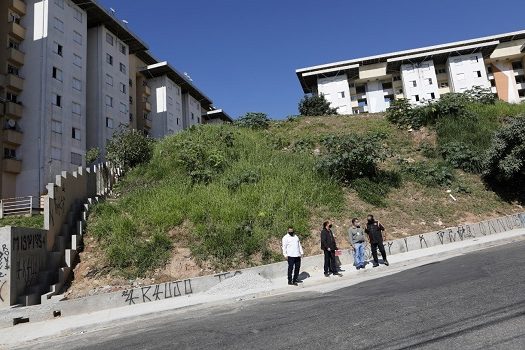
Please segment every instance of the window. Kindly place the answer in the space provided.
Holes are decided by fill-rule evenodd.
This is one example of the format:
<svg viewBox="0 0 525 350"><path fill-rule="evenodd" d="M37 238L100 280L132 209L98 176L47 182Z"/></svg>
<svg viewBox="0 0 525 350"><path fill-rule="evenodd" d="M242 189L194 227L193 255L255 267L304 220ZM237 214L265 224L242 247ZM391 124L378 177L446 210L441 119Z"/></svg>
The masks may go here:
<svg viewBox="0 0 525 350"><path fill-rule="evenodd" d="M77 90L78 91L82 91L82 83L79 79L73 78L73 83L72 85L73 89Z"/></svg>
<svg viewBox="0 0 525 350"><path fill-rule="evenodd" d="M413 97L416 102L419 102L420 98L419 100L419 95L414 95Z"/></svg>
<svg viewBox="0 0 525 350"><path fill-rule="evenodd" d="M81 105L79 103L73 102L72 105L72 113L78 116L82 115L81 114Z"/></svg>
<svg viewBox="0 0 525 350"><path fill-rule="evenodd" d="M363 107L367 106L367 100L365 99L358 99L358 105L359 107Z"/></svg>
<svg viewBox="0 0 525 350"><path fill-rule="evenodd" d="M126 55L127 54L127 50L125 45L124 44L119 42L119 50L122 54Z"/></svg>
<svg viewBox="0 0 525 350"><path fill-rule="evenodd" d="M402 78L398 75L394 75L396 76L393 76L393 81L398 81Z"/></svg>
<svg viewBox="0 0 525 350"><path fill-rule="evenodd" d="M105 100L106 106L112 107L113 105L113 98L111 96L107 95L106 94Z"/></svg>
<svg viewBox="0 0 525 350"><path fill-rule="evenodd" d="M113 119L110 118L106 118L106 127L112 129L113 129Z"/></svg>
<svg viewBox="0 0 525 350"><path fill-rule="evenodd" d="M16 159L16 150L11 148L6 148L8 147L4 148L4 159Z"/></svg>
<svg viewBox="0 0 525 350"><path fill-rule="evenodd" d="M8 64L7 68L8 74L10 74L14 75L19 76L19 68L16 67Z"/></svg>
<svg viewBox="0 0 525 350"><path fill-rule="evenodd" d="M179 125L179 118L176 119L176 124Z"/></svg>
<svg viewBox="0 0 525 350"><path fill-rule="evenodd" d="M55 42L54 41L54 46L53 51L54 53L60 56L63 56L63 46Z"/></svg>
<svg viewBox="0 0 525 350"><path fill-rule="evenodd" d="M129 82L129 86L132 87L133 85L133 81L130 77Z"/></svg>
<svg viewBox="0 0 525 350"><path fill-rule="evenodd" d="M170 96L168 96L168 105L171 106L173 105L173 98Z"/></svg>
<svg viewBox="0 0 525 350"><path fill-rule="evenodd" d="M19 47L20 43L10 38L9 39L9 48L13 48L17 50L19 50Z"/></svg>
<svg viewBox="0 0 525 350"><path fill-rule="evenodd" d="M120 71L125 74L126 72L126 66L122 63L120 63Z"/></svg>
<svg viewBox="0 0 525 350"><path fill-rule="evenodd" d="M75 165L82 166L82 155L77 153L71 152L71 164Z"/></svg>
<svg viewBox="0 0 525 350"><path fill-rule="evenodd" d="M57 80L62 82L63 80L63 71L56 67L53 67L52 70L52 77Z"/></svg>
<svg viewBox="0 0 525 350"><path fill-rule="evenodd" d="M398 89L397 92L397 94L403 94L403 89Z"/></svg>
<svg viewBox="0 0 525 350"><path fill-rule="evenodd" d="M72 138L76 140L81 140L80 129L76 128L73 127L72 130Z"/></svg>
<svg viewBox="0 0 525 350"><path fill-rule="evenodd" d="M61 160L61 149L54 147L52 147L51 150L51 159L56 160Z"/></svg>
<svg viewBox="0 0 525 350"><path fill-rule="evenodd" d="M73 64L78 67L81 68L82 68L82 58L79 56L75 54L73 56Z"/></svg>
<svg viewBox="0 0 525 350"><path fill-rule="evenodd" d="M194 120L194 114L192 111L191 115L191 119Z"/></svg>
<svg viewBox="0 0 525 350"><path fill-rule="evenodd" d="M62 123L60 121L52 120L51 125L52 132L59 134L62 134Z"/></svg>
<svg viewBox="0 0 525 350"><path fill-rule="evenodd" d="M364 94L366 93L366 89L365 85L359 85L361 86L356 86L356 94Z"/></svg>
<svg viewBox="0 0 525 350"><path fill-rule="evenodd" d="M437 70L437 74L441 74L446 73L446 68L438 68Z"/></svg>
<svg viewBox="0 0 525 350"><path fill-rule="evenodd" d="M442 82L439 84L440 88L447 88L449 86L448 82Z"/></svg>
<svg viewBox="0 0 525 350"><path fill-rule="evenodd" d="M55 0L54 3L59 7L63 9L64 7L64 0Z"/></svg>
<svg viewBox="0 0 525 350"><path fill-rule="evenodd" d="M113 46L114 44L114 38L111 34L107 33L106 34L106 41L109 45Z"/></svg>
<svg viewBox="0 0 525 350"><path fill-rule="evenodd" d="M80 45L82 45L82 35L76 31L74 31L73 34L73 41Z"/></svg>
<svg viewBox="0 0 525 350"><path fill-rule="evenodd" d="M343 91L339 92L338 91L339 98L344 98L345 96L345 92Z"/></svg>
<svg viewBox="0 0 525 350"><path fill-rule="evenodd" d="M516 62L512 62L512 68L515 70L522 69L523 67L522 62L520 61L514 61Z"/></svg>
<svg viewBox="0 0 525 350"><path fill-rule="evenodd" d="M13 12L9 12L9 22L13 22L19 24L20 24L21 16Z"/></svg>
<svg viewBox="0 0 525 350"><path fill-rule="evenodd" d="M482 77L481 71L475 71L474 74L478 77Z"/></svg>
<svg viewBox="0 0 525 350"><path fill-rule="evenodd" d="M110 54L106 53L106 62L111 65L113 65L113 58Z"/></svg>
<svg viewBox="0 0 525 350"><path fill-rule="evenodd" d="M82 23L82 12L79 10L75 8L74 11L74 18L80 22Z"/></svg>
<svg viewBox="0 0 525 350"><path fill-rule="evenodd" d="M457 76L457 80L462 81L460 80L465 80L465 74L463 73L458 73Z"/></svg>
<svg viewBox="0 0 525 350"><path fill-rule="evenodd" d="M472 61L479 62L479 58L476 54L476 56L472 56L471 59Z"/></svg>
<svg viewBox="0 0 525 350"><path fill-rule="evenodd" d="M429 78L427 79L428 85L432 85L433 83L432 78Z"/></svg>
<svg viewBox="0 0 525 350"><path fill-rule="evenodd" d="M430 99L434 100L435 98L435 93L431 92L433 93L430 93Z"/></svg>
<svg viewBox="0 0 525 350"><path fill-rule="evenodd" d="M124 103L120 103L120 109L119 109L121 113L127 114L127 107Z"/></svg>
<svg viewBox="0 0 525 350"><path fill-rule="evenodd" d="M111 75L107 74L106 73L106 77L105 81L107 85L112 86L113 86L113 77Z"/></svg>
<svg viewBox="0 0 525 350"><path fill-rule="evenodd" d="M383 82L382 85L383 90L393 89L392 88L393 86L391 82Z"/></svg>
<svg viewBox="0 0 525 350"><path fill-rule="evenodd" d="M62 96L57 94L53 94L53 102L55 106L59 107L63 106L61 105L62 99L61 101Z"/></svg>
<svg viewBox="0 0 525 350"><path fill-rule="evenodd" d="M59 19L55 17L54 26L54 28L58 30L59 32L63 33L64 31L64 22Z"/></svg>
<svg viewBox="0 0 525 350"><path fill-rule="evenodd" d="M7 100L14 103L18 103L18 96L15 94L8 92L6 92L6 100Z"/></svg>
<svg viewBox="0 0 525 350"><path fill-rule="evenodd" d="M126 84L120 83L120 91L125 94L126 94Z"/></svg>
<svg viewBox="0 0 525 350"><path fill-rule="evenodd" d="M417 87L417 83L414 79L414 81L410 81L410 83L413 87Z"/></svg>
<svg viewBox="0 0 525 350"><path fill-rule="evenodd" d="M525 83L525 76L523 75L519 75L515 77L516 82L517 84L521 84Z"/></svg>
<svg viewBox="0 0 525 350"><path fill-rule="evenodd" d="M491 86L492 87L496 87L496 85L495 80L490 80Z"/></svg>
<svg viewBox="0 0 525 350"><path fill-rule="evenodd" d="M522 89L518 90L519 97L521 98L525 98L525 89Z"/></svg>

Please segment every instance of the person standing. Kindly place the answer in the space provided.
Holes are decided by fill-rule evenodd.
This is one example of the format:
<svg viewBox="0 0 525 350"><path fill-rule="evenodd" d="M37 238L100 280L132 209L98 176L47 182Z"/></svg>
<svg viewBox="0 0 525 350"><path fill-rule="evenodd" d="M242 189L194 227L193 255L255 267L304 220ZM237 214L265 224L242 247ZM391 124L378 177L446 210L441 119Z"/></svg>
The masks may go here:
<svg viewBox="0 0 525 350"><path fill-rule="evenodd" d="M364 230L360 226L359 220L356 218L352 218L352 227L348 230L349 240L353 248L354 252L354 264L357 270L362 269L360 268L365 268L365 245L364 247L365 239L365 235Z"/></svg>
<svg viewBox="0 0 525 350"><path fill-rule="evenodd" d="M288 285L298 285L298 279L301 262L301 257L304 253L298 237L295 233L293 227L290 226L286 235L283 236L282 241L282 249L284 257L288 260ZM293 270L293 276L291 275Z"/></svg>
<svg viewBox="0 0 525 350"><path fill-rule="evenodd" d="M335 259L335 252L337 249L337 247L333 233L331 229L333 225L328 221L323 222L323 228L321 232L321 248L324 253L324 274L327 278L331 274L339 276L343 276L337 270Z"/></svg>
<svg viewBox="0 0 525 350"><path fill-rule="evenodd" d="M386 238L384 234L385 229L382 224L374 219L373 215L367 215L367 226L365 231L368 235L371 247L372 254L374 262L373 267L379 266L377 251L378 247L382 256L384 265L388 266L390 264L387 260L386 253L383 242Z"/></svg>

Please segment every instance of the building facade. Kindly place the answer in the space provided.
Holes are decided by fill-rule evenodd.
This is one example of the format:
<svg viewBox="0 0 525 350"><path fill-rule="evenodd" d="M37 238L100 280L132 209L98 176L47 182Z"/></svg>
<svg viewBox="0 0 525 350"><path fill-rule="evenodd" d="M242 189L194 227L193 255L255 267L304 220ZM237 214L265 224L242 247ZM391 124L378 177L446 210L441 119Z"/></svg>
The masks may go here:
<svg viewBox="0 0 525 350"><path fill-rule="evenodd" d="M392 100L403 98L410 100L415 105L438 99L444 94L452 92L462 92L477 86L491 89L501 100L513 103L525 102L525 76L523 68L525 64L525 30L498 35L398 52L355 59L299 69L295 71L305 93L324 95L332 108L336 108L339 114L351 114L383 112L389 107Z"/></svg>
<svg viewBox="0 0 525 350"><path fill-rule="evenodd" d="M0 40L4 40L5 48L0 49L0 119L3 157L0 163L0 198L34 196L34 207L38 206L38 197L46 192L44 187L63 171L71 171L86 164L85 155L89 149L96 147L104 154L107 143L117 130L128 129L142 130L147 135L160 138L206 121L205 114L213 110L212 101L203 94L186 78L165 62L160 62L149 53L147 45L127 27L127 23L118 19L113 11L107 11L94 0L1 0L0 5Z"/></svg>

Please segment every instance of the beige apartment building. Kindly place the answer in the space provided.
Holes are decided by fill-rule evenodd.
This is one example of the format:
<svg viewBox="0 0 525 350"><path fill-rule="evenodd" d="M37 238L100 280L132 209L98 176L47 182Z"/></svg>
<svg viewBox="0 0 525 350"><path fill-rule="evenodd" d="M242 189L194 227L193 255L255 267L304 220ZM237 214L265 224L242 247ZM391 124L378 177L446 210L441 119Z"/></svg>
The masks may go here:
<svg viewBox="0 0 525 350"><path fill-rule="evenodd" d="M389 107L392 100L405 97L415 105L439 99L441 95L452 92L460 92L478 86L491 89L501 100L513 103L525 102L525 30L420 48L354 59L298 69L296 73L304 93L322 94L340 114L353 114L383 112Z"/></svg>
<svg viewBox="0 0 525 350"><path fill-rule="evenodd" d="M0 119L3 156L0 163L0 198L33 196L37 208L39 196L45 193L45 185L64 171L71 171L86 165L85 154L90 148L97 147L103 152L108 141L117 130L130 128L144 131L148 135L159 138L210 120L206 114L215 110L211 101L188 79L169 64L158 60L148 51L148 45L129 29L127 23L118 19L113 11L106 10L94 0L1 0L0 5L0 39L5 44L0 49ZM228 115L224 120L231 121Z"/></svg>

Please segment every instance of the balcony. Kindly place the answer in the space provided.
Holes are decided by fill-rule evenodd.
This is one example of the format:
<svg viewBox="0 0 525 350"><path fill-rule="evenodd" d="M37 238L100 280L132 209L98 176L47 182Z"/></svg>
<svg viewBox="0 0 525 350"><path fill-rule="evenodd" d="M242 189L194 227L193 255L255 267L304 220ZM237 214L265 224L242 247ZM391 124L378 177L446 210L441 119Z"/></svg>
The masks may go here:
<svg viewBox="0 0 525 350"><path fill-rule="evenodd" d="M8 101L5 105L5 116L9 118L21 118L23 113L23 109L22 105L12 102Z"/></svg>
<svg viewBox="0 0 525 350"><path fill-rule="evenodd" d="M4 132L4 136L3 141L6 143L13 145L21 145L22 143L22 138L23 134L20 132L16 130L10 129L5 129Z"/></svg>
<svg viewBox="0 0 525 350"><path fill-rule="evenodd" d="M23 84L24 80L20 77L13 74L8 74L6 77L5 81L5 85L15 91L19 92L23 90Z"/></svg>
<svg viewBox="0 0 525 350"><path fill-rule="evenodd" d="M144 91L143 91L145 96L150 96L151 94L151 88L148 86L144 86Z"/></svg>
<svg viewBox="0 0 525 350"><path fill-rule="evenodd" d="M11 62L20 65L24 65L25 58L25 54L22 52L14 48L8 48L7 51L7 59Z"/></svg>
<svg viewBox="0 0 525 350"><path fill-rule="evenodd" d="M19 40L23 40L25 39L26 31L24 27L23 27L19 24L15 22L11 22L7 25L9 25L9 34L13 36L15 38Z"/></svg>
<svg viewBox="0 0 525 350"><path fill-rule="evenodd" d="M9 0L9 8L20 15L23 16L26 14L26 5L24 1L20 0Z"/></svg>
<svg viewBox="0 0 525 350"><path fill-rule="evenodd" d="M5 172L17 174L21 172L21 160L15 159L9 159L5 158L7 159L3 159L3 171Z"/></svg>
<svg viewBox="0 0 525 350"><path fill-rule="evenodd" d="M152 110L151 107L151 103L147 101L144 104L144 109L149 112Z"/></svg>
<svg viewBox="0 0 525 350"><path fill-rule="evenodd" d="M144 126L149 129L153 128L152 127L152 121L148 119L145 119L144 122Z"/></svg>

